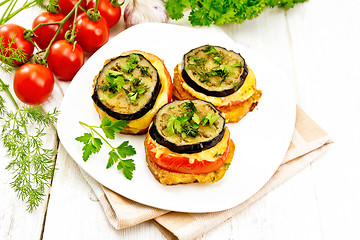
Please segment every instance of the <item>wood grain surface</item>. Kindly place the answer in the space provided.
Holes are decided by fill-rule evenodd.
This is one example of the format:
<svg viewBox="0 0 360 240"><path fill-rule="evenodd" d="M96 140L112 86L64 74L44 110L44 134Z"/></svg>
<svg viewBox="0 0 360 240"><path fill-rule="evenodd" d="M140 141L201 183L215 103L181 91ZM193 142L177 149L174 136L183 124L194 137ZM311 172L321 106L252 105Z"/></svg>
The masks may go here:
<svg viewBox="0 0 360 240"><path fill-rule="evenodd" d="M321 126L331 135L335 142L326 154L310 166L258 201L239 214L199 238L204 240L233 239L251 240L270 239L282 240L295 239L360 239L360 206L360 78L360 0L339 1L333 0L310 0L287 11L279 9L267 9L257 18L242 24L227 24L221 27L231 38L264 56L272 64L282 69L289 79L296 87L297 103ZM11 175L5 168L9 160L4 148L0 145L0 239L50 240L55 239L165 239L151 221L124 230L116 231L109 224L96 197L82 176L78 167L58 141L55 130L51 129L46 139L47 147L57 147L56 169L54 178L45 200L35 212L28 213L24 204L10 187ZM42 10L35 8L25 11L11 21L30 29L32 20ZM13 75L1 72L0 77L10 83ZM123 24L119 24L112 32L112 36L124 29ZM190 25L185 19L170 24Z"/></svg>

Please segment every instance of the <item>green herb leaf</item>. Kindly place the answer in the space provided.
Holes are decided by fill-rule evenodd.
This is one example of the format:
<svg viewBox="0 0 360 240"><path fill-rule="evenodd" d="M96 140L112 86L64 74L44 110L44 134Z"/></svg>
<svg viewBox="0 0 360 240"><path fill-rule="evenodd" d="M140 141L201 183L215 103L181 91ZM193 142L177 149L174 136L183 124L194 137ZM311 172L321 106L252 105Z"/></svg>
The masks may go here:
<svg viewBox="0 0 360 240"><path fill-rule="evenodd" d="M190 101L183 103L182 108L186 110L188 109L189 110L193 112L196 112L197 110L195 105L192 100L188 100Z"/></svg>
<svg viewBox="0 0 360 240"><path fill-rule="evenodd" d="M174 135L175 131L174 126L174 121L175 121L177 117L173 114L169 117L167 125L167 134L170 136Z"/></svg>
<svg viewBox="0 0 360 240"><path fill-rule="evenodd" d="M242 67L242 63L240 62L236 62L238 63L234 63L233 65L230 66L233 67Z"/></svg>
<svg viewBox="0 0 360 240"><path fill-rule="evenodd" d="M144 76L149 76L150 77L149 71L148 73L149 67L147 66L140 66L141 75Z"/></svg>
<svg viewBox="0 0 360 240"><path fill-rule="evenodd" d="M205 54L209 54L214 53L215 54L219 52L214 48L216 47L213 46L207 46L206 48L201 51L205 52Z"/></svg>
<svg viewBox="0 0 360 240"><path fill-rule="evenodd" d="M101 147L102 143L101 139L97 138L95 138L92 134L86 133L83 136L79 137L76 138L76 140L81 142L84 143L84 147L82 148L83 152L83 153L82 157L85 162L89 159L90 155L99 152Z"/></svg>
<svg viewBox="0 0 360 240"><path fill-rule="evenodd" d="M135 155L136 153L136 151L133 146L129 145L129 141L125 141L116 148L121 158L124 158Z"/></svg>
<svg viewBox="0 0 360 240"><path fill-rule="evenodd" d="M201 121L199 116L195 113L194 113L192 117L192 119L196 124L200 124Z"/></svg>
<svg viewBox="0 0 360 240"><path fill-rule="evenodd" d="M110 70L107 70L108 75L116 77L118 76L122 76L124 74L120 71L119 71L108 69Z"/></svg>
<svg viewBox="0 0 360 240"><path fill-rule="evenodd" d="M220 65L220 69L225 72L232 74L234 74L235 73L232 67L228 65Z"/></svg>
<svg viewBox="0 0 360 240"><path fill-rule="evenodd" d="M86 124L82 122L78 122L82 125L90 129L91 133L84 133L84 135L76 138L77 141L84 143L83 152L83 157L84 161L87 161L91 155L100 151L103 140L111 149L108 154L109 156L106 167L107 169L113 166L117 162L119 162L117 166L118 170L122 170L125 177L130 180L132 179L133 173L132 173L135 169L134 161L130 159L124 160L122 159L124 158L135 155L136 151L133 146L129 145L129 141L123 141L118 147L114 147L101 135L94 128L101 128L104 132L107 138L114 139L115 132L122 132L123 128L127 126L128 122L127 121L119 120L112 122L106 117L104 117L100 126L91 126ZM100 138L94 138L96 133Z"/></svg>
<svg viewBox="0 0 360 240"><path fill-rule="evenodd" d="M118 163L117 168L118 170L122 170L125 177L130 180L133 178L133 172L135 169L135 167L134 160L130 159L125 159L127 160L122 160Z"/></svg>
<svg viewBox="0 0 360 240"><path fill-rule="evenodd" d="M221 117L217 114L210 112L206 115L206 117L204 118L208 119L209 122L209 126L212 126L216 120L220 118Z"/></svg>
<svg viewBox="0 0 360 240"><path fill-rule="evenodd" d="M109 168L116 162L120 159L118 154L117 154L115 150L111 150L109 153L109 157L108 162L106 168L107 169Z"/></svg>
<svg viewBox="0 0 360 240"><path fill-rule="evenodd" d="M170 18L176 20L180 19L184 16L183 12L188 8L191 10L188 19L193 26L210 26L211 24L220 25L233 22L234 23L241 23L248 19L257 18L266 6L273 7L281 7L287 10L292 7L297 3L304 2L308 0L240 0L236 1L232 0L219 0L205 1L183 0L169 0L165 2L165 7Z"/></svg>
<svg viewBox="0 0 360 240"><path fill-rule="evenodd" d="M124 120L119 120L112 122L110 120L107 116L104 116L104 117L100 126L100 127L103 131L105 133L106 137L110 139L114 139L115 137L115 132L118 133L119 133L126 127L129 122Z"/></svg>

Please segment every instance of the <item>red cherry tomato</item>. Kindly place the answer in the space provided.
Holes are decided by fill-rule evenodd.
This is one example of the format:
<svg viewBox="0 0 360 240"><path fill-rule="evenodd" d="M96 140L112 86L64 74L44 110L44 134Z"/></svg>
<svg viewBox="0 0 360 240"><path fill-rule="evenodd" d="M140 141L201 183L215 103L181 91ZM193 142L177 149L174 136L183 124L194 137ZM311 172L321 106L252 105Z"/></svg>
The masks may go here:
<svg viewBox="0 0 360 240"><path fill-rule="evenodd" d="M55 34L58 29L58 25L56 24L51 24L49 25L45 25L40 27L34 31L35 35L34 40L39 47L39 48L43 49L47 48L51 40ZM64 19L65 16L61 14L55 14L47 12L43 12L34 19L32 26L33 29L38 25L41 23L49 23L58 22ZM64 39L65 34L68 29L69 31L70 23L66 21L56 38L56 40Z"/></svg>
<svg viewBox="0 0 360 240"><path fill-rule="evenodd" d="M99 1L97 9L100 12L101 16L105 18L108 24L109 28L110 28L119 22L119 20L121 16L121 9L120 5L115 7L111 2L111 0L99 0ZM87 9L95 8L95 6L96 0L90 0L87 5Z"/></svg>
<svg viewBox="0 0 360 240"><path fill-rule="evenodd" d="M4 47L0 48L0 58L4 63L16 66L18 66L28 61L30 58L34 50L34 45L29 41L25 40L23 32L26 30L22 27L15 24L8 23L0 26L0 38L2 43ZM21 54L18 53L21 52Z"/></svg>
<svg viewBox="0 0 360 240"><path fill-rule="evenodd" d="M58 3L58 4L60 8L60 13L66 16L74 7L75 5L79 0L60 0ZM80 6L84 9L86 9L86 0L82 0L82 3L81 1ZM79 10L78 13L80 12Z"/></svg>
<svg viewBox="0 0 360 240"><path fill-rule="evenodd" d="M181 154L173 152L163 153L159 156L157 156L157 149L155 149L159 144L154 141L145 140L145 151L148 158L154 162L160 167L168 171L175 172L194 174L200 174L212 172L218 170L224 163L229 153L230 147L230 134L227 140L227 147L224 153L219 158L214 161L208 161L204 159L195 159L193 163L191 163L190 158Z"/></svg>
<svg viewBox="0 0 360 240"><path fill-rule="evenodd" d="M54 43L50 48L48 58L47 56L48 67L58 79L64 81L68 81L72 80L75 75L84 63L84 53L80 45L76 43L75 45L64 40L59 40Z"/></svg>
<svg viewBox="0 0 360 240"><path fill-rule="evenodd" d="M33 63L27 63L18 68L15 74L13 83L16 96L24 103L33 105L40 104L46 100L51 94L54 87L54 78L52 72L47 68L41 65Z"/></svg>
<svg viewBox="0 0 360 240"><path fill-rule="evenodd" d="M76 24L77 34L76 39L82 47L85 52L93 53L107 42L109 38L109 28L106 20L102 17L97 21L95 22L88 18L86 13L83 13L78 16L76 20Z"/></svg>

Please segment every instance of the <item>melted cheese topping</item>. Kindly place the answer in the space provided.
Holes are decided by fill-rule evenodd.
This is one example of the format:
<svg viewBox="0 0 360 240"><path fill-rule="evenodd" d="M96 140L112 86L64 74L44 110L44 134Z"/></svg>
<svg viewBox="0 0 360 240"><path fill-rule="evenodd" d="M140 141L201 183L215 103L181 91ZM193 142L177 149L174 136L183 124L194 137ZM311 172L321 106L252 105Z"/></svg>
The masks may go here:
<svg viewBox="0 0 360 240"><path fill-rule="evenodd" d="M189 159L189 163L193 164L195 161L202 161L204 160L213 162L217 160L219 158L218 154L223 154L226 150L229 143L230 133L227 127L226 127L223 139L217 144L213 147L197 153L188 154L184 153L182 154L176 153L163 146L159 144L154 140L150 137L148 138L148 142L154 144L156 147L150 150L157 154L154 156L159 159L162 155L177 156L181 155L181 156L190 158Z"/></svg>
<svg viewBox="0 0 360 240"><path fill-rule="evenodd" d="M247 100L255 93L256 89L256 79L254 74L252 70L248 67L249 72L246 79L244 83L239 90L232 94L224 97L218 97L208 96L202 93L196 91L192 88L184 81L182 77L180 77L180 83L185 90L190 93L193 97L207 101L212 103L216 106L229 106L238 104ZM177 65L179 73L181 73L182 69L181 64Z"/></svg>

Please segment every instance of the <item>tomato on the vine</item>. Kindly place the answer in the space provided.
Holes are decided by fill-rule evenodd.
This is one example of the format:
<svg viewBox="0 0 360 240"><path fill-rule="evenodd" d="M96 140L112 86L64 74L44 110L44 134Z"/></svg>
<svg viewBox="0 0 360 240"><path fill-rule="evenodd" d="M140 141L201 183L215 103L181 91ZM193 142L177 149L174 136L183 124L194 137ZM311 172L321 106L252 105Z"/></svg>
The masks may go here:
<svg viewBox="0 0 360 240"><path fill-rule="evenodd" d="M51 40L55 34L58 29L58 24L48 24L50 25L45 25L40 27L34 31L35 35L34 40L39 47L39 48L43 49L47 48ZM40 14L34 19L32 26L33 29L38 25L41 23L51 23L58 22L64 19L66 17L65 16L61 14L57 14L46 12L44 12ZM60 30L59 34L57 35L56 40L64 39L65 34L67 30L69 30L70 26L70 22L66 21Z"/></svg>
<svg viewBox="0 0 360 240"><path fill-rule="evenodd" d="M41 65L34 63L27 63L18 68L15 74L13 84L15 93L18 98L24 103L33 105L40 104L46 100L51 94L54 87L54 77L51 71L47 68Z"/></svg>
<svg viewBox="0 0 360 240"><path fill-rule="evenodd" d="M110 28L116 24L117 24L121 16L121 8L119 3L118 5L118 0L99 0L98 4L97 9L100 12L101 16L105 18L108 24L109 28ZM90 0L87 4L87 9L95 8L96 0Z"/></svg>
<svg viewBox="0 0 360 240"><path fill-rule="evenodd" d="M84 53L80 45L76 43L70 43L65 40L56 41L50 48L49 53L47 57L48 67L58 79L64 81L68 81L72 80L75 75L84 63Z"/></svg>
<svg viewBox="0 0 360 240"><path fill-rule="evenodd" d="M60 13L66 16L74 7L79 0L60 0L58 3L58 4L60 8ZM88 0L82 0L82 3L81 1L80 6L84 9L86 9L86 1ZM79 11L78 12L79 14Z"/></svg>
<svg viewBox="0 0 360 240"><path fill-rule="evenodd" d="M34 44L24 38L24 34L25 28L15 24L8 23L0 26L0 60L5 63L10 65L17 66L21 65L29 60L34 50Z"/></svg>
<svg viewBox="0 0 360 240"><path fill-rule="evenodd" d="M77 41L81 46L85 52L93 53L107 42L109 38L109 28L106 21L102 16L98 21L94 21L88 18L87 14L84 12L77 17L76 22L77 35L76 38Z"/></svg>

